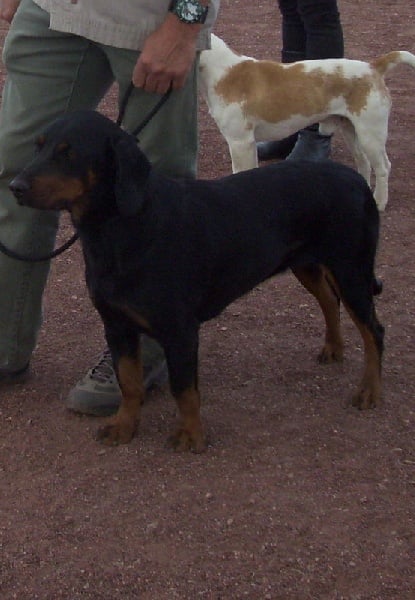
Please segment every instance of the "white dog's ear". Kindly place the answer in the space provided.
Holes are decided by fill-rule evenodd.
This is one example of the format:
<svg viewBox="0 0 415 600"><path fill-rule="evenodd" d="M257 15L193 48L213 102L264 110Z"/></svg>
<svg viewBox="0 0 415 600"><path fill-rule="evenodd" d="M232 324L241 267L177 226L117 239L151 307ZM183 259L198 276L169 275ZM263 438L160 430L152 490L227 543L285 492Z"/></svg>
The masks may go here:
<svg viewBox="0 0 415 600"><path fill-rule="evenodd" d="M140 212L144 201L144 187L151 170L151 165L144 153L140 150L134 137L129 135L125 135L115 143L113 147L115 162L115 176L114 191L119 212L123 216L131 216Z"/></svg>

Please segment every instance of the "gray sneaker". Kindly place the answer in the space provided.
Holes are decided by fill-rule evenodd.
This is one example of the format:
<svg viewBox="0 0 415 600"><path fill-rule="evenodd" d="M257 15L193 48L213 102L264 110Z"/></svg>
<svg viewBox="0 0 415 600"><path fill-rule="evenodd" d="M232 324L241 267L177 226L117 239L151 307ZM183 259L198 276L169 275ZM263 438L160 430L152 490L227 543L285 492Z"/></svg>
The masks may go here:
<svg viewBox="0 0 415 600"><path fill-rule="evenodd" d="M96 363L87 373L70 391L66 400L66 408L75 412L85 414L97 416L107 416L113 414L118 410L121 400L121 391L113 368L112 359L109 351L107 348L99 357ZM168 377L167 362L163 360L153 365L144 365L144 384L146 391L155 386L163 386L167 381Z"/></svg>

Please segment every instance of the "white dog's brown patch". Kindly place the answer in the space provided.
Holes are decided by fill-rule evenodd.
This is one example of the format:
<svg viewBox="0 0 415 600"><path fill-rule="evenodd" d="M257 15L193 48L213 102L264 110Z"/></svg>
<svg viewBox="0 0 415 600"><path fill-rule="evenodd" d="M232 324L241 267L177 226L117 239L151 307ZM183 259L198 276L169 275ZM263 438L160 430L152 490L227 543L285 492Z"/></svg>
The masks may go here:
<svg viewBox="0 0 415 600"><path fill-rule="evenodd" d="M298 114L309 116L328 112L332 99L340 96L344 98L349 111L358 115L366 107L368 95L371 89L371 76L365 75L359 77L345 78L342 66L337 66L332 73L319 68L306 70L303 63L296 63L288 67L269 61L254 61L246 60L231 67L215 86L215 91L227 103L243 101L243 110L248 114L270 122L288 119Z"/></svg>

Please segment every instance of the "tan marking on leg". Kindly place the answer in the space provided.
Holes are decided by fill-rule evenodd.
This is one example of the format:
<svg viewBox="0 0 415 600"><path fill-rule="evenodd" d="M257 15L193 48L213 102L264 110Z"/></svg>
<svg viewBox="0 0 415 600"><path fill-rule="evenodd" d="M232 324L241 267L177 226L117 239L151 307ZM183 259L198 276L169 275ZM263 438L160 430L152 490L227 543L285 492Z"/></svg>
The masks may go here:
<svg viewBox="0 0 415 600"><path fill-rule="evenodd" d="M329 272L326 269L322 268L312 272L306 269L297 269L293 270L294 274L304 287L315 297L319 304L324 316L326 326L325 337L325 343L322 350L318 356L319 363L325 363L338 362L343 360L344 345L340 328L340 315L339 298L335 292L334 280Z"/></svg>
<svg viewBox="0 0 415 600"><path fill-rule="evenodd" d="M345 305L353 321L356 325L362 337L364 345L364 369L362 378L359 387L352 400L352 405L362 410L376 407L380 401L381 393L381 355L375 338L373 334L367 326L360 322L349 307Z"/></svg>
<svg viewBox="0 0 415 600"><path fill-rule="evenodd" d="M200 394L196 388L192 386L176 396L175 398L179 409L181 422L176 432L169 438L169 442L176 451L181 451L192 450L197 453L203 452L206 448L206 441L200 417Z"/></svg>
<svg viewBox="0 0 415 600"><path fill-rule="evenodd" d="M151 334L152 330L151 324L149 322L146 317L145 317L139 313L133 308L125 304L118 303L114 303L114 305L133 321L139 325L147 334Z"/></svg>
<svg viewBox="0 0 415 600"><path fill-rule="evenodd" d="M120 358L117 368L120 387L122 394L122 399L118 412L113 416L109 418L104 426L98 430L97 435L98 440L107 445L116 445L130 442L134 435L138 426L140 414L140 409L144 396L143 374L141 360L139 356L135 359L125 356Z"/></svg>

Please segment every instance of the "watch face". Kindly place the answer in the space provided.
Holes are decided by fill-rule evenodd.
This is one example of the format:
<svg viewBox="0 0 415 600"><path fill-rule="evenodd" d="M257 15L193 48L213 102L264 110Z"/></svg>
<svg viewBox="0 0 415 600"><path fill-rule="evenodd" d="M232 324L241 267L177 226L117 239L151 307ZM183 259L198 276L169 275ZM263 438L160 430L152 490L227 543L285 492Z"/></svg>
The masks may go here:
<svg viewBox="0 0 415 600"><path fill-rule="evenodd" d="M173 13L177 15L180 20L187 23L204 23L208 11L208 7L203 6L196 0L178 0L172 10Z"/></svg>

